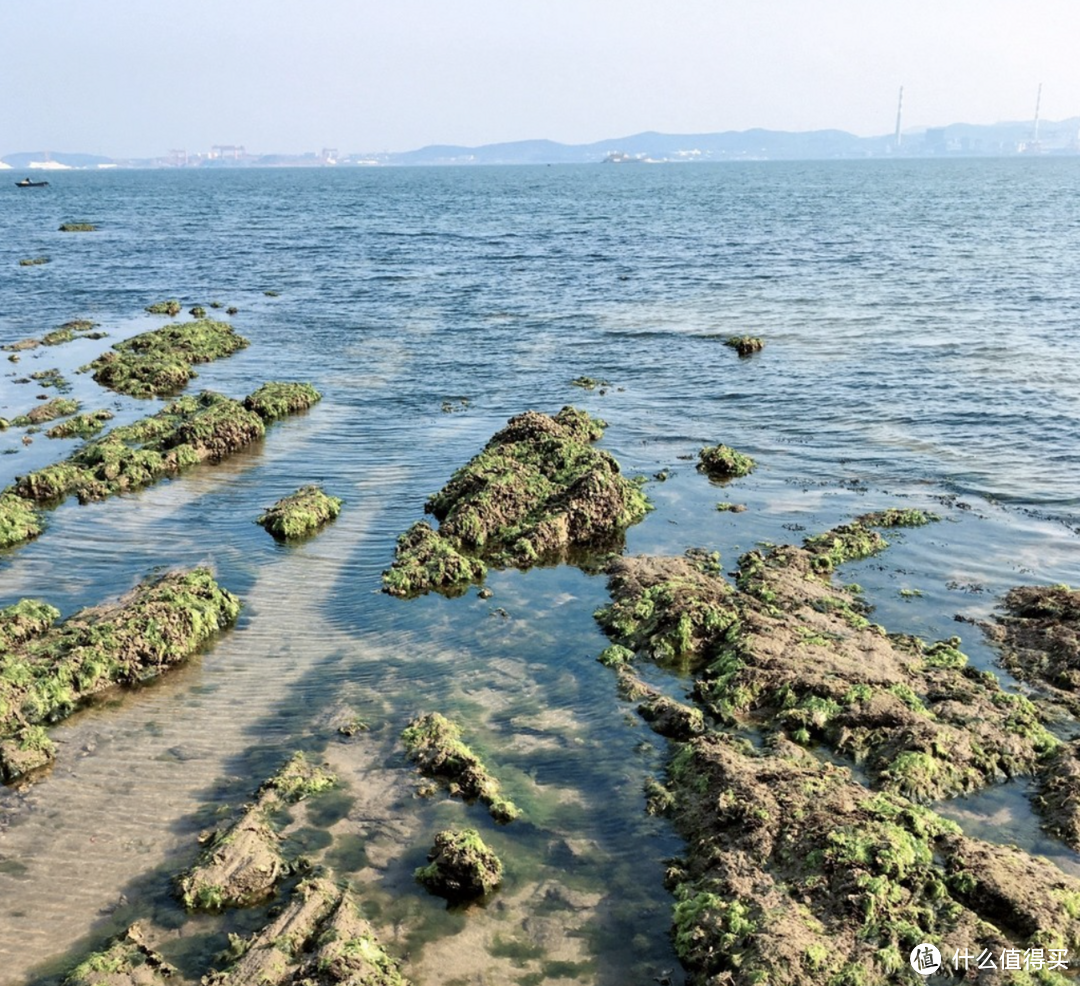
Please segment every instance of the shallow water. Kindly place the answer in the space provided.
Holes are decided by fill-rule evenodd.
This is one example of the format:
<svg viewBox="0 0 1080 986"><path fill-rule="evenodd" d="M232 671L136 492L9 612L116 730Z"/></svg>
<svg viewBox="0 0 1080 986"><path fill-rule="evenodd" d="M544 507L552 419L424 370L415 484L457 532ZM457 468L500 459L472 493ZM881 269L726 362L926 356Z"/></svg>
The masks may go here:
<svg viewBox="0 0 1080 986"><path fill-rule="evenodd" d="M2 195L6 262L0 262L0 343L42 333L75 316L99 320L111 339L35 350L0 372L0 417L27 411L40 389L13 380L48 366L64 369L86 409L116 407L118 423L152 412L157 403L119 398L72 371L119 338L164 322L139 312L164 297L238 305L234 323L253 346L200 370L194 385L245 395L266 378L311 380L326 396L311 412L271 427L261 447L130 497L54 510L39 541L0 556L0 603L42 595L67 613L124 591L152 569L208 562L246 604L239 627L170 678L95 706L54 730L61 756L50 778L25 792L0 791L0 983L6 986L59 970L72 946L94 944L148 911L160 926L197 932L165 948L187 974L255 914L188 922L170 899L169 877L193 859L196 835L222 806L239 804L292 748L323 752L343 777L343 793L296 818L297 840L346 875L417 983L648 982L673 966L663 860L680 849L667 823L644 815L643 780L662 769L664 746L617 697L613 675L593 659L605 643L590 615L606 598L603 579L567 567L491 574L494 598L394 600L377 592L397 535L422 514L423 501L513 413L577 403L610 422L604 441L629 474L671 473L647 487L657 509L628 533L626 550L678 552L697 544L720 550L727 565L760 541L793 541L858 513L895 503L936 509L942 523L890 535L890 550L841 573L865 586L878 623L935 638L958 634L974 663L991 668L995 655L958 615L986 617L1005 588L1023 582L1080 582L1080 470L1074 442L1080 420L1080 168L1068 159L655 167L59 174L42 196L11 188ZM433 708L455 716L526 814L521 822L496 828L479 806L422 799L395 738L413 713ZM507 885L487 906L452 912L411 882L435 831L452 821L480 826L508 864ZM346 500L342 516L314 541L281 547L251 522L263 506L313 480ZM1044 837L1013 785L951 808L977 834L1029 846L1074 869L1076 858ZM758 471L721 489L680 458L721 440L757 457ZM14 429L1 435L0 484L75 447ZM342 704L357 710L374 728L346 744L328 724ZM721 339L746 332L766 337L764 353L741 361ZM569 386L581 374L611 380L604 394ZM95 234L55 233L61 221L98 222ZM746 504L746 513L717 513L718 500ZM52 263L20 269L17 259L41 254ZM442 401L465 399L467 409L443 414Z"/></svg>

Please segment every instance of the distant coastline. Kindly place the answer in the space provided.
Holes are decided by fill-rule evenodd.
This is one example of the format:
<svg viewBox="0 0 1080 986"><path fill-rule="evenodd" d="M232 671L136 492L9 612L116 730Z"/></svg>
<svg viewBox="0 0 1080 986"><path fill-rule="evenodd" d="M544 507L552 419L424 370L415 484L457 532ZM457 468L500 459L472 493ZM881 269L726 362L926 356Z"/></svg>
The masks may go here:
<svg viewBox="0 0 1080 986"><path fill-rule="evenodd" d="M343 154L333 147L300 154L250 152L242 145L218 145L202 150L173 149L157 158L122 158L54 151L27 151L0 155L0 168L20 170L93 170L111 168L351 167L517 165L611 163L703 163L781 160L842 160L957 157L1080 156L1080 116L1056 122L1042 121L1036 138L1032 121L977 125L959 123L904 132L898 141L894 134L863 138L841 130L797 132L757 129L700 134L670 134L647 132L585 144L565 144L543 139L489 144L477 146L429 145L412 151Z"/></svg>

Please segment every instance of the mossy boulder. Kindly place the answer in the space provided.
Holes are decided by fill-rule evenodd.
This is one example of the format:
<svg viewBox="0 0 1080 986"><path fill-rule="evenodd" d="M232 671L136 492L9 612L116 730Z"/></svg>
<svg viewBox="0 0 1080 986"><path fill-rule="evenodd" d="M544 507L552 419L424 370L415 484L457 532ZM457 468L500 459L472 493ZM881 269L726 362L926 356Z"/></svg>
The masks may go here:
<svg viewBox="0 0 1080 986"><path fill-rule="evenodd" d="M500 885L503 874L503 866L497 855L485 844L476 829L443 830L435 836L434 847L428 855L429 864L414 871L416 879L431 891L450 899L470 898L490 894Z"/></svg>
<svg viewBox="0 0 1080 986"><path fill-rule="evenodd" d="M554 417L531 411L515 417L487 443L483 451L455 473L444 488L429 499L424 509L441 523L434 538L445 543L446 551L436 544L430 529L416 525L399 540L393 567L384 574L384 589L394 595L410 595L429 590L451 591L483 575L483 566L526 567L539 563L567 559L574 550L619 548L625 528L641 520L650 507L639 485L622 477L615 459L591 445L603 435L603 423L575 408L565 407Z"/></svg>
<svg viewBox="0 0 1080 986"><path fill-rule="evenodd" d="M299 538L312 534L339 515L342 502L339 498L327 495L320 487L312 485L304 487L278 501L255 521L276 538L283 540Z"/></svg>
<svg viewBox="0 0 1080 986"><path fill-rule="evenodd" d="M27 267L32 266L38 266L48 264L51 260L46 256L38 256L40 257L28 258L23 258L18 261L19 266Z"/></svg>
<svg viewBox="0 0 1080 986"><path fill-rule="evenodd" d="M721 444L714 446L702 448L699 452L699 470L707 474L710 478L722 480L747 476L755 468L755 462L752 458L725 445Z"/></svg>
<svg viewBox="0 0 1080 986"><path fill-rule="evenodd" d="M180 313L182 309L180 302L176 298L154 303L146 307L146 311L151 314L163 315L174 317Z"/></svg>
<svg viewBox="0 0 1080 986"><path fill-rule="evenodd" d="M479 757L462 741L460 728L439 713L426 713L415 718L403 732L402 739L409 757L424 775L445 780L448 784L451 794L457 794L467 800L478 800L487 805L493 818L502 823L511 821L520 815L519 809L511 802L501 797L500 786Z"/></svg>
<svg viewBox="0 0 1080 986"><path fill-rule="evenodd" d="M94 224L85 222L69 222L63 224L59 227L59 231L64 232L89 232L96 231L98 227Z"/></svg>

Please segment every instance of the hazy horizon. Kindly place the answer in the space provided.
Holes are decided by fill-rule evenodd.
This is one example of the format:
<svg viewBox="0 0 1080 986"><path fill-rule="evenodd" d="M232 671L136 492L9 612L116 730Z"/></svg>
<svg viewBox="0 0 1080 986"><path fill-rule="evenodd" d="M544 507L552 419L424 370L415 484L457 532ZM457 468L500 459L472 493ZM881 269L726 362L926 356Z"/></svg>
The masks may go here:
<svg viewBox="0 0 1080 986"><path fill-rule="evenodd" d="M466 0L452 7L424 0L360 9L344 0L315 0L301 8L284 0L236 0L228 7L204 0L179 0L152 8L130 0L58 0L26 17L8 13L0 37L0 68L10 96L0 120L0 155L42 149L90 152L119 158L163 156L175 147L194 152L233 143L255 152L305 152L333 146L343 153L411 150L432 144L479 145L539 138L575 145L649 131L686 134L762 129L797 131L835 129L870 137L893 132L898 88L904 86L904 130L955 123L987 124L1032 119L1038 85L1043 84L1041 116L1048 120L1080 116L1080 90L1070 28L1080 25L1080 12L1066 0L1038 0L1023 6L1004 0L915 1L888 13L855 0L758 0L657 2L529 0L511 7L488 0Z"/></svg>

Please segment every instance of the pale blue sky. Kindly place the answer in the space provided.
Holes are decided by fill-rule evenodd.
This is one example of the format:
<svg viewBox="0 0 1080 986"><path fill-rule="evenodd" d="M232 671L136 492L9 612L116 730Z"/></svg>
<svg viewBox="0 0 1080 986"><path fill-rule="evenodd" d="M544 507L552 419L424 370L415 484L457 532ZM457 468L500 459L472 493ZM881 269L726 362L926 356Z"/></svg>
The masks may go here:
<svg viewBox="0 0 1080 986"><path fill-rule="evenodd" d="M898 86L905 85L905 126L1031 118L1038 83L1043 81L1043 117L1051 120L1080 114L1080 2L1073 0L541 0L47 0L31 3L4 0L0 20L0 154L42 149L94 152L117 156L155 156L174 148L205 150L212 144L242 144L252 152L317 150L328 145L344 152L412 149L428 143L474 144L543 137L573 144L649 130L690 133L755 127L796 130L838 127L864 136L892 132Z"/></svg>

